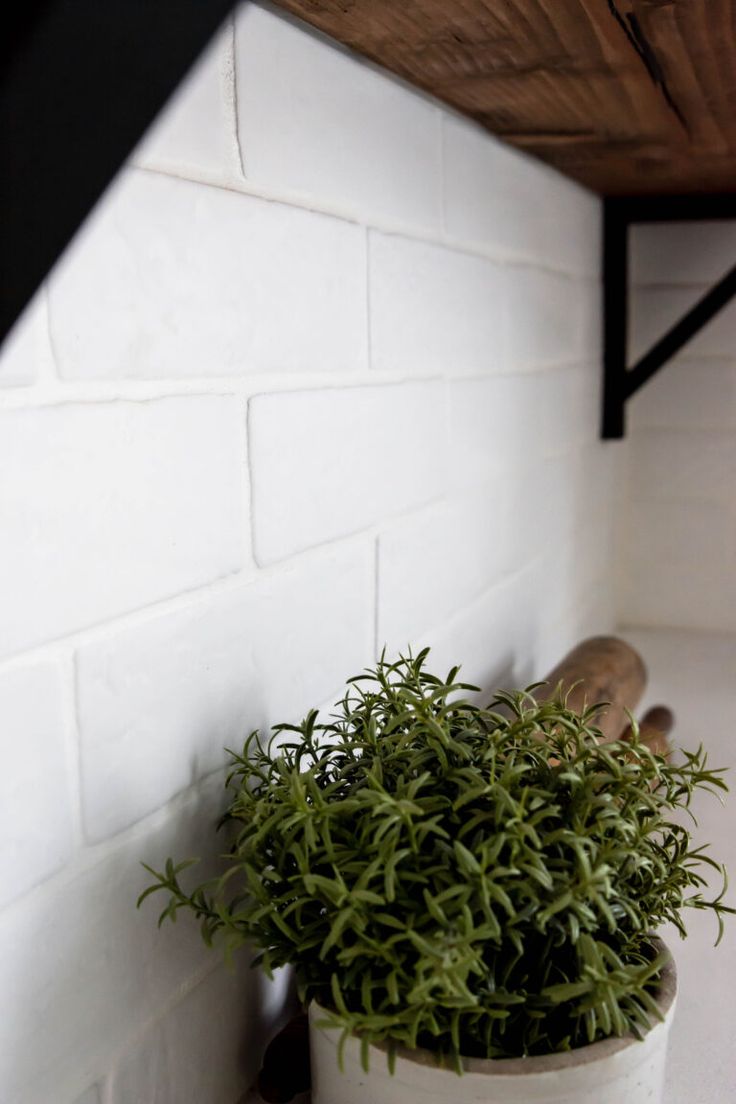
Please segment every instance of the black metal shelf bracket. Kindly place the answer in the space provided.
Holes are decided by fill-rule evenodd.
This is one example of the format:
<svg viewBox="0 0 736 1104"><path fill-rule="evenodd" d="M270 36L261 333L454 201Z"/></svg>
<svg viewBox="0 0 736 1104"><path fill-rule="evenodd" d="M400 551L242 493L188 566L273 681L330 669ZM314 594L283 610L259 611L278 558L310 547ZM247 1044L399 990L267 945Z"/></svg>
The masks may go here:
<svg viewBox="0 0 736 1104"><path fill-rule="evenodd" d="M602 435L603 439L619 439L625 436L625 414L627 401L736 295L736 265L716 284L631 367L627 367L629 270L629 226L641 223L736 219L736 194L714 196L689 196L604 199L603 254L603 392Z"/></svg>

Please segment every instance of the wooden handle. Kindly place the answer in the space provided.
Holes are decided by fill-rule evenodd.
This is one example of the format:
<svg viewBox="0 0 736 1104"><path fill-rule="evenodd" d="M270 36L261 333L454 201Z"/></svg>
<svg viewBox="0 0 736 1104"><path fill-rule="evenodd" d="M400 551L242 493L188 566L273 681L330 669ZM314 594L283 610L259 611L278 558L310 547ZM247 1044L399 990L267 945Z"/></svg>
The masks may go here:
<svg viewBox="0 0 736 1104"><path fill-rule="evenodd" d="M649 709L639 724L639 739L654 753L668 758L671 752L668 736L674 724L674 715L668 707L659 705ZM631 725L628 725L621 738L625 740L630 739L632 735Z"/></svg>
<svg viewBox="0 0 736 1104"><path fill-rule="evenodd" d="M597 703L606 703L595 716L595 722L606 740L617 740L628 723L627 710L633 713L643 694L647 677L645 665L639 653L624 641L612 636L600 636L585 640L570 651L545 679L545 684L534 693L538 701L546 700L554 694L561 683L563 692L569 692L568 702L571 708L578 710Z"/></svg>

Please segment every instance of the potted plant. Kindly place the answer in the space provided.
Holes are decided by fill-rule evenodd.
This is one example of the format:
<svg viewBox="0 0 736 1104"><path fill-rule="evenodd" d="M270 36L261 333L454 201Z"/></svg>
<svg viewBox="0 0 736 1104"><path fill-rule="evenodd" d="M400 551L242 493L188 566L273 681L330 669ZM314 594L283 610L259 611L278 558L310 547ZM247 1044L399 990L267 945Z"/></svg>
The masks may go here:
<svg viewBox="0 0 736 1104"><path fill-rule="evenodd" d="M658 1100L675 992L674 965L655 931L668 921L684 936L686 909L710 909L723 926L725 870L693 842L681 817L696 790L725 790L720 771L708 768L702 748L670 764L637 740L603 745L591 721L593 709L576 713L561 696L538 704L532 690L498 694L487 708L475 703L455 668L443 679L428 673L425 650L351 678L337 713L324 721L313 710L300 725L277 725L265 747L254 732L233 760L227 821L234 834L223 877L187 891L179 880L187 863L169 861L141 897L162 889L170 895L160 921L192 909L208 944L221 933L228 950L254 944L266 972L290 963L310 1014L314 1104L411 1104L422 1101L554 1102L612 1104ZM715 869L724 886L715 896L707 893L706 868Z"/></svg>

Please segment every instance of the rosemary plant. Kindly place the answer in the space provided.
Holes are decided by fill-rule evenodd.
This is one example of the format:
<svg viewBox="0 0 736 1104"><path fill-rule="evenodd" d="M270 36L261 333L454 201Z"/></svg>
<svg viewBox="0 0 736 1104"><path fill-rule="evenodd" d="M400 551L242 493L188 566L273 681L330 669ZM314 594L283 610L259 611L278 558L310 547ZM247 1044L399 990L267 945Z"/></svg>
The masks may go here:
<svg viewBox="0 0 736 1104"><path fill-rule="evenodd" d="M228 950L255 943L264 969L293 965L302 998L328 1008L330 1021L370 1042L428 1047L459 1066L459 1056L503 1057L545 1053L576 1047L613 1034L643 1033L657 1015L656 986L664 962L651 933L668 920L684 935L686 909L711 909L722 931L726 870L697 846L679 817L696 790L725 791L721 771L709 769L702 748L670 764L638 742L602 745L592 724L593 709L576 714L561 696L538 705L530 691L498 694L486 709L462 696L475 688L457 681L457 667L442 680L426 671L426 650L352 678L337 713L324 722L312 711L300 726L277 725L265 747L255 732L233 758L230 805L224 819L235 830L224 876L187 891L179 879L188 862L169 861L140 899L161 889L170 895L159 922L189 908L198 917L206 943L222 932ZM716 896L709 895L704 873L714 867L724 886Z"/></svg>

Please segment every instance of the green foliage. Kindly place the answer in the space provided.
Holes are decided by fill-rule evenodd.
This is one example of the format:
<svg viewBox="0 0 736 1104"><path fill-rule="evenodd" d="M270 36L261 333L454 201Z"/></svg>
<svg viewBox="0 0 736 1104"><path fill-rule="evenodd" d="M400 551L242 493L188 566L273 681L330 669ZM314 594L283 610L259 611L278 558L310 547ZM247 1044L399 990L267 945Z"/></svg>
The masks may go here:
<svg viewBox="0 0 736 1104"><path fill-rule="evenodd" d="M229 950L255 943L265 970L292 963L304 1001L315 999L330 1010L332 1022L374 1041L429 1047L457 1064L459 1054L489 1057L544 1053L575 1047L606 1036L644 1031L657 1011L652 994L663 964L651 932L668 920L685 936L684 909L711 909L722 925L725 870L691 842L689 831L676 819L698 789L725 790L720 771L708 769L702 748L669 765L639 742L599 745L591 710L579 716L561 698L538 705L529 692L499 693L487 709L460 696L476 688L458 682L456 668L443 680L427 673L426 651L352 678L338 712L325 723L312 711L300 726L277 725L265 749L254 732L234 759L228 820L236 833L224 877L187 893L179 879L186 864L168 864L143 895L165 889L170 899L160 919L174 919L181 908L195 912L208 945L219 931ZM705 866L713 867L723 879L723 890L713 899L706 895Z"/></svg>

